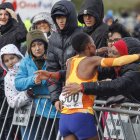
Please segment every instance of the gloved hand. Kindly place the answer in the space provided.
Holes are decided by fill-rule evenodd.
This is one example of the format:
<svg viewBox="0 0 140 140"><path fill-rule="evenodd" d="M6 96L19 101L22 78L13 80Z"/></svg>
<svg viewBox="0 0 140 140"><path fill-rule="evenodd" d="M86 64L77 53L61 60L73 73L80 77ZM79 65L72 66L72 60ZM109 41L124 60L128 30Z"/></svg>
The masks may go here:
<svg viewBox="0 0 140 140"><path fill-rule="evenodd" d="M16 20L18 22L16 13L14 13L16 12L11 9L7 8L5 10L10 14L12 18Z"/></svg>

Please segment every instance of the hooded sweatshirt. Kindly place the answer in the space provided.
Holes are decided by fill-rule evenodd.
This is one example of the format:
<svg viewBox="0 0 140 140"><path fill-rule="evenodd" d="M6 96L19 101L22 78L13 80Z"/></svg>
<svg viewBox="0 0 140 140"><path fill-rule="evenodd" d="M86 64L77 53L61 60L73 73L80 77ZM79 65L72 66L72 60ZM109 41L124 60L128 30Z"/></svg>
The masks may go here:
<svg viewBox="0 0 140 140"><path fill-rule="evenodd" d="M66 69L66 62L69 58L74 56L76 53L72 46L71 42L72 36L73 36L77 33L81 32L82 31L81 28L78 27L76 10L73 3L69 1L60 1L56 3L55 3L51 11L51 16L58 30L58 32L53 32L50 38L49 39L49 44L47 54L47 63L48 61L47 70L50 71L55 71L62 70ZM59 94L61 93L62 83L57 83L53 85L50 85L49 88L50 93L51 91L51 96L52 102L53 102L59 99ZM66 24L63 30L60 30L56 22L56 17L57 15L61 15L66 16Z"/></svg>
<svg viewBox="0 0 140 140"><path fill-rule="evenodd" d="M52 8L51 12L51 16L57 28L58 32L62 34L63 35L68 35L72 34L77 27L78 27L77 18L75 7L73 3L69 1L60 1L56 3L55 4ZM66 22L65 28L62 30L60 30L56 22L56 17L57 15L61 15L66 16L67 19Z"/></svg>
<svg viewBox="0 0 140 140"><path fill-rule="evenodd" d="M105 23L103 23L104 12L104 8L102 0L84 0L81 6L80 10L78 14L78 18L79 22L84 23L83 16L84 14L88 14L94 17L96 21L96 22L93 26L89 27L85 26L84 29L84 31L90 35L93 39L97 48L97 49L102 47L106 46L107 41L108 27Z"/></svg>
<svg viewBox="0 0 140 140"><path fill-rule="evenodd" d="M1 49L0 54L0 59L1 65L7 72L7 73L4 79L5 96L7 97L7 101L10 107L13 108L19 108L27 104L31 101L31 98L27 95L27 91L24 91L20 92L15 89L15 85L14 81L15 79L15 75L17 74L19 67L20 61L14 65L12 69L8 69L5 65L2 60L2 56L5 54L12 54L17 55L21 60L23 57L23 56L20 52L15 45L11 44L9 44L5 46Z"/></svg>

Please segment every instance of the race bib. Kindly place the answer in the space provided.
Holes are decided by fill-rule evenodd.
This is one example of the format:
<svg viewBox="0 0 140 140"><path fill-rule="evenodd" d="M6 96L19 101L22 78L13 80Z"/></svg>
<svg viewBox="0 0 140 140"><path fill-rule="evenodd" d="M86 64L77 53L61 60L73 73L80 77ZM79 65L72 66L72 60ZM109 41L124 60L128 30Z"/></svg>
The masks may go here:
<svg viewBox="0 0 140 140"><path fill-rule="evenodd" d="M60 101L62 102L62 106L68 108L83 108L82 97L83 97L83 93L81 92L75 94L65 98L65 96L63 96L64 92L63 91L59 97Z"/></svg>

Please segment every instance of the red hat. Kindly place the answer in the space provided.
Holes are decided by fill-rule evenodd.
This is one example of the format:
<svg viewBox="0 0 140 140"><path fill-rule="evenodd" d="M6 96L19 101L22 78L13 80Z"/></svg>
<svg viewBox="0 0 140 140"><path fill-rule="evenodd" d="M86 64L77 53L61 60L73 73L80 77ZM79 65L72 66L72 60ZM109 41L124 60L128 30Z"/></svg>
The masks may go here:
<svg viewBox="0 0 140 140"><path fill-rule="evenodd" d="M128 55L128 48L126 42L125 44L125 40L124 42L122 39L118 41L113 44L113 47L114 45L116 49L117 49L121 56L126 55Z"/></svg>

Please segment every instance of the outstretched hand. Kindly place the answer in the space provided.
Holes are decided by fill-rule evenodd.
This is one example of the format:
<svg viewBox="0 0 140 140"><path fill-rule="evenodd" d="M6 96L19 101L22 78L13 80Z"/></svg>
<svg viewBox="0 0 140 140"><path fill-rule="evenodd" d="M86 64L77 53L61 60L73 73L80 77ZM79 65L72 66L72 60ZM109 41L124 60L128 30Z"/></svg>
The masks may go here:
<svg viewBox="0 0 140 140"><path fill-rule="evenodd" d="M42 80L46 80L50 78L51 74L50 72L43 70L39 70L34 73L37 74L37 77Z"/></svg>
<svg viewBox="0 0 140 140"><path fill-rule="evenodd" d="M63 87L63 93L64 91L63 96L68 97L81 91L82 91L82 86L79 84L75 83L71 83Z"/></svg>

